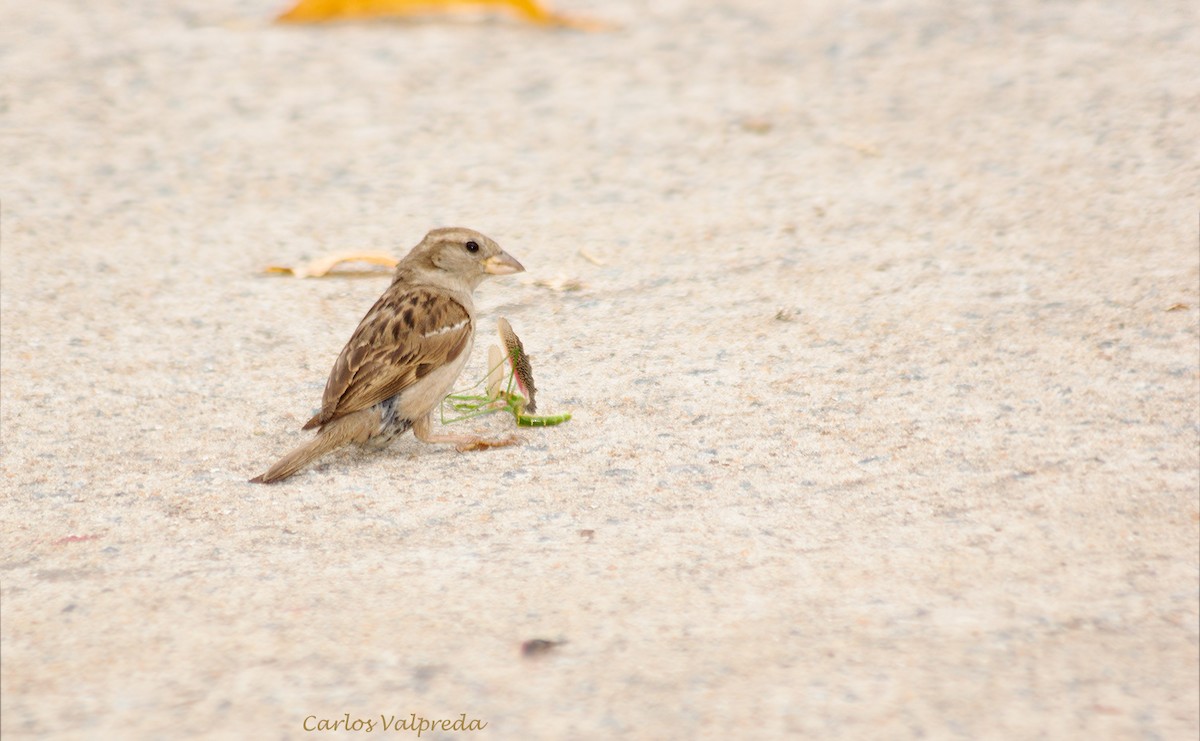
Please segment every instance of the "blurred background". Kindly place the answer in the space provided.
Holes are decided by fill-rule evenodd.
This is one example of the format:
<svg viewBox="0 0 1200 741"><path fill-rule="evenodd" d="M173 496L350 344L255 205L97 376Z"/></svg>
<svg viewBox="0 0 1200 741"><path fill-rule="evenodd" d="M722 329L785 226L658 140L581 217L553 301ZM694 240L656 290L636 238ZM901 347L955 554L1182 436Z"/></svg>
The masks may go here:
<svg viewBox="0 0 1200 741"><path fill-rule="evenodd" d="M418 715L488 721L479 738L973 737L1194 738L1198 730L1200 283L1196 196L1200 175L1200 11L1194 2L857 0L556 0L555 11L597 23L593 31L534 24L502 9L308 25L271 22L286 6L266 2L68 0L0 5L0 414L4 737L303 737L302 719ZM244 483L298 439L334 358L387 278L296 280L262 272L354 249L404 254L429 228L450 224L487 232L529 269L478 291L483 336L506 315L535 359L541 410L576 415L508 452L461 456L400 441L384 454L335 456L281 489ZM484 336L463 379L483 376ZM542 656L522 653L529 640L560 641Z"/></svg>

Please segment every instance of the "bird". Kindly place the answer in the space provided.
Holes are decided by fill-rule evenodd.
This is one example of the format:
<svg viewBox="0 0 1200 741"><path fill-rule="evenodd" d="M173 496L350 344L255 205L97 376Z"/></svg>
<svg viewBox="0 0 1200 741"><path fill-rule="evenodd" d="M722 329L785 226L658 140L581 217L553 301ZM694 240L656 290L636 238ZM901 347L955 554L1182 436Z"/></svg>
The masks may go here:
<svg viewBox="0 0 1200 741"><path fill-rule="evenodd" d="M286 479L317 458L352 443L384 446L411 428L416 438L426 443L454 444L462 451L513 444L516 438L490 442L478 436L434 433L433 414L455 382L471 353L477 321L472 293L487 276L520 273L526 269L489 237L468 228L434 228L397 265L390 285L362 319L334 363L323 393L321 409L302 428L318 430L315 437L291 451L250 483L271 483Z"/></svg>

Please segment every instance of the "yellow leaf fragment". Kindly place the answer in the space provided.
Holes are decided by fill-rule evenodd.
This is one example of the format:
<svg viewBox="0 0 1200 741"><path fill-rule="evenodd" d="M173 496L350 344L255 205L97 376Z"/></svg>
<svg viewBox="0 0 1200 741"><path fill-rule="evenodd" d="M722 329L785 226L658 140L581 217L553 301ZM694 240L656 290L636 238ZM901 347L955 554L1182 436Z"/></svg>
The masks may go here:
<svg viewBox="0 0 1200 741"><path fill-rule="evenodd" d="M580 249L579 254L581 257L596 266L607 266L606 262L584 249Z"/></svg>
<svg viewBox="0 0 1200 741"><path fill-rule="evenodd" d="M383 266L390 268L395 267L398 261L394 256L381 252L350 252L330 255L314 260L305 265L297 267L277 266L268 266L264 269L264 273L291 275L297 278L325 277L337 266L344 263L359 262Z"/></svg>
<svg viewBox="0 0 1200 741"><path fill-rule="evenodd" d="M570 292L576 292L584 289L585 285L580 279L564 276L556 276L550 278L538 279L532 280L533 285L546 288L557 293Z"/></svg>
<svg viewBox="0 0 1200 741"><path fill-rule="evenodd" d="M861 140L847 138L839 139L837 143L852 150L865 157L877 157L881 156L881 150L873 143Z"/></svg>

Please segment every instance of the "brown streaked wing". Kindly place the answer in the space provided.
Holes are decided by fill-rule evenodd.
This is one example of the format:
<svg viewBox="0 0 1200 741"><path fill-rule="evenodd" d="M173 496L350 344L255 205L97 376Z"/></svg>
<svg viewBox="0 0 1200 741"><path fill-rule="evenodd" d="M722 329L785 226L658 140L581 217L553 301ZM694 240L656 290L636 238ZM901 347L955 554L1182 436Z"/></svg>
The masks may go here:
<svg viewBox="0 0 1200 741"><path fill-rule="evenodd" d="M461 304L444 294L425 288L411 288L395 293L385 292L364 318L335 362L324 392L322 410L305 424L304 429L322 426L342 416L370 407L399 393L433 370L454 360L466 347L474 328L467 311Z"/></svg>

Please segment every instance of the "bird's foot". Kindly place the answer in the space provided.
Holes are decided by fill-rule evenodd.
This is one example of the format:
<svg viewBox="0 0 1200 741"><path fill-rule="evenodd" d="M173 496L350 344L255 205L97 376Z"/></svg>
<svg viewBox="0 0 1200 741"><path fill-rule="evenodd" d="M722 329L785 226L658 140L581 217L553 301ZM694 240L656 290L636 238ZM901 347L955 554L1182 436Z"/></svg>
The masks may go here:
<svg viewBox="0 0 1200 741"><path fill-rule="evenodd" d="M456 449L460 452L467 452L485 450L493 448L506 447L516 445L520 443L520 438L517 436L511 436L501 439L487 439L480 437L474 437L460 442L456 444Z"/></svg>

